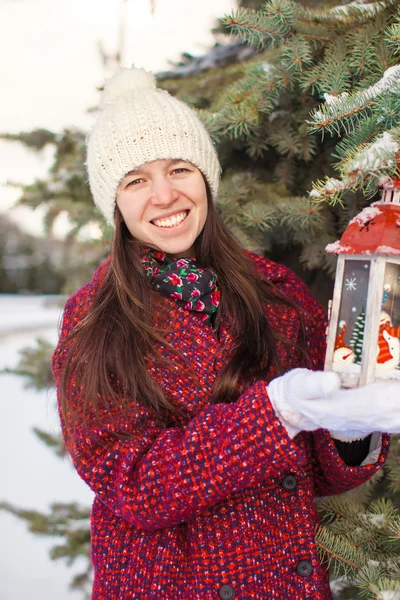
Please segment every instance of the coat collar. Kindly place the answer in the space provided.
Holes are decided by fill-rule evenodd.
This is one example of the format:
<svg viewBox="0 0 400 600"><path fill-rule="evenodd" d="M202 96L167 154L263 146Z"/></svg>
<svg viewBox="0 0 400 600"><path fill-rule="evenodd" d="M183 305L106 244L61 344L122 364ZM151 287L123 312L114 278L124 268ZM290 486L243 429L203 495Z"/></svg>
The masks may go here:
<svg viewBox="0 0 400 600"><path fill-rule="evenodd" d="M188 315L189 312L180 306L172 299L158 294L158 300L166 309L166 321L162 318L155 316L155 325L161 328L166 326L177 333L189 324L205 333L207 338L217 339L212 328L202 323L202 317L195 313ZM275 305L266 307L267 317L272 326L279 332L296 342L299 331L299 320L295 310L286 306ZM246 251L248 257L255 265L258 271L267 279L277 286L285 282L287 269L274 262L250 252ZM89 301L93 299L101 287L110 270L112 259L112 254L94 271L89 287ZM224 345L228 344L230 350L233 343L229 333L230 329L229 317L225 316L222 319L220 335L220 344ZM280 348L281 358L284 363L287 359L287 352L283 346Z"/></svg>

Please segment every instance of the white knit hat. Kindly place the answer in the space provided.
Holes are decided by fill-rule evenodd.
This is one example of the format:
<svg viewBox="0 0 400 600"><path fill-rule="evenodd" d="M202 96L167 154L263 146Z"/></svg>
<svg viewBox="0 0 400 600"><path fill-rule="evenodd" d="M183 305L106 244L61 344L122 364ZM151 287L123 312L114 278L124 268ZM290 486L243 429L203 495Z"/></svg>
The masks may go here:
<svg viewBox="0 0 400 600"><path fill-rule="evenodd" d="M125 68L106 82L100 105L100 112L96 121L87 137L87 166L91 191L96 205L109 224L113 227L114 219L115 201L118 185L126 174L144 164L159 159L181 159L192 163L200 169L209 184L213 199L217 196L220 174L220 167L216 151L213 146L209 135L194 110L165 91L157 88L154 76L142 69L129 69Z"/></svg>

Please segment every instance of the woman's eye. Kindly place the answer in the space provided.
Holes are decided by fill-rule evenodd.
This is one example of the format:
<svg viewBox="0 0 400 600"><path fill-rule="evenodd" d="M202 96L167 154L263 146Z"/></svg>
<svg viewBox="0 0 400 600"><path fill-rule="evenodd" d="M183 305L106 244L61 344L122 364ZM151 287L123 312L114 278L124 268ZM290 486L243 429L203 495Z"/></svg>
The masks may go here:
<svg viewBox="0 0 400 600"><path fill-rule="evenodd" d="M173 170L173 173L188 172L189 170L185 168L178 168Z"/></svg>
<svg viewBox="0 0 400 600"><path fill-rule="evenodd" d="M135 179L137 180L133 180L127 183L127 187L133 185L135 185L142 182L144 180L142 179Z"/></svg>

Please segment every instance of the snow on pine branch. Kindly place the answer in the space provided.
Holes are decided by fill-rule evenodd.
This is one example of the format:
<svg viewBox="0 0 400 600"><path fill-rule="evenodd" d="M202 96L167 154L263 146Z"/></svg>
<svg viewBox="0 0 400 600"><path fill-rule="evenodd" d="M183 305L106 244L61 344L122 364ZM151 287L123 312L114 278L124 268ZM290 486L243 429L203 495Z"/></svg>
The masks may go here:
<svg viewBox="0 0 400 600"><path fill-rule="evenodd" d="M340 5L330 9L330 13L337 15L339 17L345 17L349 15L349 13L363 13L368 16L373 15L384 10L388 4L384 1L372 2L364 2L361 0L355 0L345 5Z"/></svg>
<svg viewBox="0 0 400 600"><path fill-rule="evenodd" d="M368 194L376 190L377 186L397 173L397 158L400 151L400 144L390 132L386 131L373 142L364 146L359 150L349 156L347 160L343 161L341 166L342 180L330 177L314 183L313 189L310 193L310 198L317 202L327 201L331 204L338 202L345 191L354 191L358 188L364 188Z"/></svg>
<svg viewBox="0 0 400 600"><path fill-rule="evenodd" d="M321 105L318 109L311 113L310 129L311 133L325 128L330 131L339 129L337 123L353 117L370 106L373 101L385 92L395 92L400 93L400 65L394 65L386 70L379 81L364 90L359 91L349 95L345 92L337 96L325 94L325 103Z"/></svg>
<svg viewBox="0 0 400 600"><path fill-rule="evenodd" d="M353 155L351 159L343 162L342 171L350 174L356 172L371 173L396 166L396 155L400 150L400 143L394 140L390 132L386 131L372 143L364 147Z"/></svg>
<svg viewBox="0 0 400 600"><path fill-rule="evenodd" d="M338 194L347 188L346 183L337 179L333 178L328 178L322 182L316 182L315 187L309 194L311 199L318 200L324 200L326 196L332 196Z"/></svg>

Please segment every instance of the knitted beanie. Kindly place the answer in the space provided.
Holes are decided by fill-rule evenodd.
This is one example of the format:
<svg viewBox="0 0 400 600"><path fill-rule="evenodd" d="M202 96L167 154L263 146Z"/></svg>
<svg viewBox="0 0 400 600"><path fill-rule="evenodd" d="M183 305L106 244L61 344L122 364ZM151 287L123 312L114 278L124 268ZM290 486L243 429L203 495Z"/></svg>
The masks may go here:
<svg viewBox="0 0 400 600"><path fill-rule="evenodd" d="M195 112L189 106L173 97L166 91L156 88L155 76L142 69L126 68L107 81L101 98L99 115L87 138L87 167L90 187L95 204L110 225L114 226L114 214L117 189L121 181L127 173L149 162L159 159L181 159L192 163L199 168L209 184L213 200L216 199L220 175L220 167L217 155L208 133Z"/></svg>

